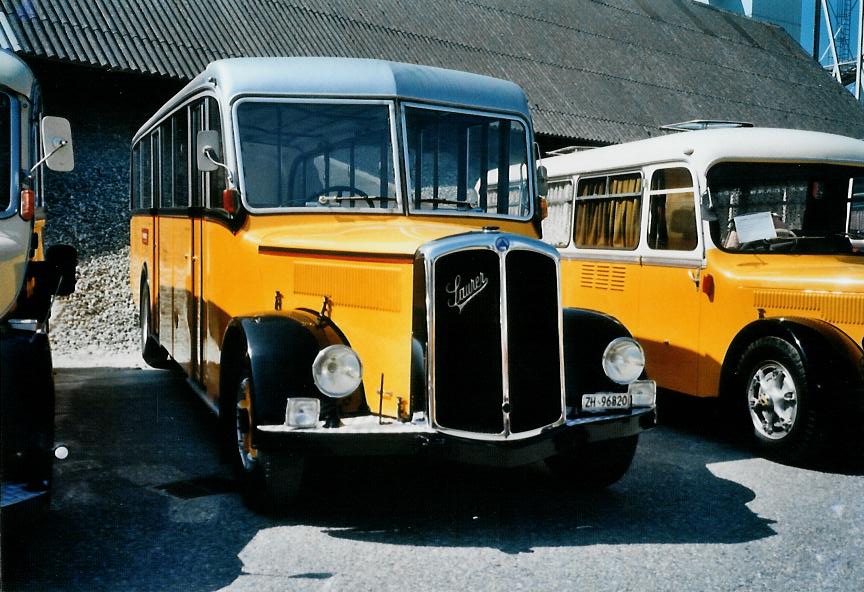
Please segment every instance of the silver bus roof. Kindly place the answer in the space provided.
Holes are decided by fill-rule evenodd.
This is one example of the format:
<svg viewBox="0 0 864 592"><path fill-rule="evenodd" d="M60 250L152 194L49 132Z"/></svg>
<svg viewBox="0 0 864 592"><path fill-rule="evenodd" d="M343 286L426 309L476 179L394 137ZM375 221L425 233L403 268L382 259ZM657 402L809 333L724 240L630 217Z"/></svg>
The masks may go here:
<svg viewBox="0 0 864 592"><path fill-rule="evenodd" d="M277 58L236 58L214 61L175 96L141 128L135 138L159 120L181 100L202 89L211 88L228 104L238 97L252 95L306 97L392 98L511 113L530 119L526 95L520 86L508 81L466 72L412 64L371 59L320 57L281 57Z"/></svg>
<svg viewBox="0 0 864 592"><path fill-rule="evenodd" d="M13 53L7 50L0 50L0 86L7 88L20 95L32 100L34 93L35 79L29 68L23 60Z"/></svg>

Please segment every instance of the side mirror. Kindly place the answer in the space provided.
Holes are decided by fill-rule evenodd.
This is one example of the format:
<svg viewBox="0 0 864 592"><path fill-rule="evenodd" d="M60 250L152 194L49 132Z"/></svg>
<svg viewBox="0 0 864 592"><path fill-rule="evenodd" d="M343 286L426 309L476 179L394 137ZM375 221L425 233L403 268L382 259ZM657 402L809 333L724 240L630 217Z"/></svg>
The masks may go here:
<svg viewBox="0 0 864 592"><path fill-rule="evenodd" d="M41 126L42 147L44 156L43 160L49 169L58 172L67 172L74 169L74 158L70 122L64 118L49 116L42 117Z"/></svg>
<svg viewBox="0 0 864 592"><path fill-rule="evenodd" d="M549 184L548 179L548 173L546 167L540 164L537 169L538 194L541 196L547 196Z"/></svg>
<svg viewBox="0 0 864 592"><path fill-rule="evenodd" d="M197 167L200 171L207 172L212 172L225 165L221 161L221 156L219 153L219 147L221 143L219 131L214 130L204 130L198 132L196 142Z"/></svg>
<svg viewBox="0 0 864 592"><path fill-rule="evenodd" d="M75 248L69 245L58 244L48 247L45 256L46 262L55 269L58 276L58 286L56 292L58 296L67 296L75 292L76 282L77 252Z"/></svg>

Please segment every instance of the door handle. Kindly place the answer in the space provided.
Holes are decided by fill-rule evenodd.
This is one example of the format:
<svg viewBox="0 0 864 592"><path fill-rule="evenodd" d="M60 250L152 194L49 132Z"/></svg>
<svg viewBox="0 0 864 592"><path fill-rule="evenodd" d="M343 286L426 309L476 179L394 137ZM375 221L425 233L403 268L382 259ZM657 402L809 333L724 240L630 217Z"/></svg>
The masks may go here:
<svg viewBox="0 0 864 592"><path fill-rule="evenodd" d="M689 279L693 282L698 292L700 285L700 270L698 269L696 270L688 270L688 275Z"/></svg>

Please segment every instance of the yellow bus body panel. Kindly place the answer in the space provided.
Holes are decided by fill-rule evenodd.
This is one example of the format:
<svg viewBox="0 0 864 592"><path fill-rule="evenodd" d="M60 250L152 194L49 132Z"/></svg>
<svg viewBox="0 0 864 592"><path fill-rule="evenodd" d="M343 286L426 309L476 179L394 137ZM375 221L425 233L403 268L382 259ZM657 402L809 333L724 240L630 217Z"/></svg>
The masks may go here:
<svg viewBox="0 0 864 592"><path fill-rule="evenodd" d="M330 318L344 333L363 363L364 386L369 407L377 412L380 403L386 416L396 417L400 398L405 412L410 402L411 332L413 297L413 257L418 246L432 240L481 228L483 219L393 215L336 215L332 213L249 215L236 234L223 223L212 219L158 217L159 242L172 241L173 246L154 246L154 218L139 214L132 217L130 229L132 239L130 280L133 298L139 304L140 278L145 265L150 279L151 302L173 297L173 328L178 330L178 292L190 294L190 302L182 302L184 308L200 293L204 309L202 366L200 376L190 375L201 383L214 403L218 397L220 355L224 333L232 318L305 308L321 312L326 296ZM537 237L529 222L493 221L502 231ZM159 341L174 356L180 330L167 340L164 318L160 320ZM184 258L180 246L189 236L188 260ZM164 260L171 252L172 263L154 262L154 253ZM157 286L152 283L156 269L160 273ZM200 248L192 237L200 233ZM200 263L200 275L191 271ZM189 282L202 284L193 289ZM184 226L193 230L190 236Z"/></svg>
<svg viewBox="0 0 864 592"><path fill-rule="evenodd" d="M645 348L648 374L662 387L697 396L718 396L721 369L732 341L746 325L761 318L798 318L817 319L836 326L860 346L864 337L864 266L860 257L836 255L806 255L726 253L716 248L707 252L705 268L699 271L703 284L707 275L712 278L714 286L711 299L687 274L696 272L685 268L641 265L637 263L604 263L568 258L562 261L562 297L565 306L581 306L613 315L626 325Z"/></svg>

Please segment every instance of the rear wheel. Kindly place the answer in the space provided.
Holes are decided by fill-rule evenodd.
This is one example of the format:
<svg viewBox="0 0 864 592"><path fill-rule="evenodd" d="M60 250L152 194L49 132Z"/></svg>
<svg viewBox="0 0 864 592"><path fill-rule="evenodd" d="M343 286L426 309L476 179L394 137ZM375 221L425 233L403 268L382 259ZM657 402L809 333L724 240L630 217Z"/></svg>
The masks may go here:
<svg viewBox="0 0 864 592"><path fill-rule="evenodd" d="M802 359L797 350L789 342L777 337L764 337L755 341L744 351L738 366L735 394L738 401L745 402L754 441L764 454L790 461L800 461L813 457L820 449L826 437L824 413L811 393Z"/></svg>
<svg viewBox="0 0 864 592"><path fill-rule="evenodd" d="M302 479L304 462L302 457L284 452L274 452L259 450L254 440L255 416L252 375L248 358L246 358L236 383L231 411L233 415L230 444L234 451L233 455L235 472L244 501L251 509L260 512L284 514L290 510L290 505L299 492Z"/></svg>
<svg viewBox="0 0 864 592"><path fill-rule="evenodd" d="M146 280L142 283L139 314L140 347L144 361L151 367L161 369L167 368L169 365L167 352L159 345L152 328L152 323L149 286Z"/></svg>
<svg viewBox="0 0 864 592"><path fill-rule="evenodd" d="M609 486L621 479L630 467L638 442L638 435L588 444L546 459L546 464L556 478L569 486L581 489L601 489Z"/></svg>

